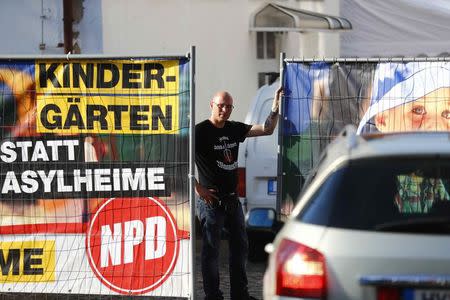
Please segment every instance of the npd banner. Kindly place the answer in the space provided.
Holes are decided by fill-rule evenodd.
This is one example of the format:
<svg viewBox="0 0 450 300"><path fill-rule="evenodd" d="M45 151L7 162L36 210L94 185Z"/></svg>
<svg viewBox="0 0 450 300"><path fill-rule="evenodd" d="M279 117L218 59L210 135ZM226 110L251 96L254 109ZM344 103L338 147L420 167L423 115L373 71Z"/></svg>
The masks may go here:
<svg viewBox="0 0 450 300"><path fill-rule="evenodd" d="M190 60L184 57L174 58L157 58L0 60L0 258L0 292L11 293L46 293L104 295L137 295L183 297L189 297L189 227L190 219L188 178L189 166L189 119Z"/></svg>

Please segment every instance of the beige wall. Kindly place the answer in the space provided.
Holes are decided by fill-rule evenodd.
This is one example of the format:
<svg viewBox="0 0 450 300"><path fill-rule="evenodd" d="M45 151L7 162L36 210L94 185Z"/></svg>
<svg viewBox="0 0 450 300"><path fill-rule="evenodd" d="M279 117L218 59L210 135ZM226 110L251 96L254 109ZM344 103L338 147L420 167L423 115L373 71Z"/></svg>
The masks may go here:
<svg viewBox="0 0 450 300"><path fill-rule="evenodd" d="M196 80L197 94L197 121L209 117L208 101L215 91L224 89L230 91L236 100L236 108L233 114L234 119L243 120L257 89L257 72L279 71L279 57L271 61L256 60L256 33L249 31L249 16L268 2L264 0L97 0L83 2L84 11L81 23L75 26L80 32L79 40L82 54L131 55L155 56L160 55L183 55L189 51L191 45L197 46L197 76ZM40 1L25 5L26 0L6 1L0 15L11 25L9 29L2 32L3 40L9 41L0 48L0 54L39 54L62 53L62 48L55 45L63 41L62 28L62 5L56 0L44 1L44 13L46 17L43 24L44 36L41 35ZM287 57L310 57L337 56L339 47L339 34L311 33L297 33L292 32L281 35ZM325 13L338 15L339 1L331 0L314 1L281 0L275 1L283 5L308 9ZM45 51L39 50L39 44L43 38L46 45ZM23 28L33 28L39 30L28 31ZM23 18L15 18L19 11Z"/></svg>
<svg viewBox="0 0 450 300"><path fill-rule="evenodd" d="M209 99L216 90L227 90L234 96L236 107L232 117L237 120L243 120L257 89L257 71L278 71L278 58L266 66L257 60L255 44L256 34L249 32L249 16L258 8L264 5L265 1L255 0L128 0L103 0L102 10L103 18L103 43L104 55L160 55L183 54L189 51L191 45L195 45L197 52L196 103L196 122L209 117ZM288 55L297 56L302 53L310 57L331 53L334 48L328 45L336 41L329 41L329 37L316 33L310 34L289 33L283 35L287 42ZM285 0L278 3L291 6L297 6L309 1ZM325 1L313 1L313 9L320 8ZM335 2L331 0L325 0L326 4ZM300 46L296 41L300 37Z"/></svg>

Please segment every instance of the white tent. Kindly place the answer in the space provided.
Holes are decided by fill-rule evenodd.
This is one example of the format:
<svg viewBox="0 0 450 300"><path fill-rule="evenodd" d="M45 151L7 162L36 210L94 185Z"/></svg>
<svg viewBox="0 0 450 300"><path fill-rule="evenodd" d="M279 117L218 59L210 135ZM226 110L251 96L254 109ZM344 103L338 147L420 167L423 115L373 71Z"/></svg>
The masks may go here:
<svg viewBox="0 0 450 300"><path fill-rule="evenodd" d="M386 57L447 56L450 51L450 1L444 0L341 0L340 7L340 15L352 22L353 30L341 33L341 57Z"/></svg>

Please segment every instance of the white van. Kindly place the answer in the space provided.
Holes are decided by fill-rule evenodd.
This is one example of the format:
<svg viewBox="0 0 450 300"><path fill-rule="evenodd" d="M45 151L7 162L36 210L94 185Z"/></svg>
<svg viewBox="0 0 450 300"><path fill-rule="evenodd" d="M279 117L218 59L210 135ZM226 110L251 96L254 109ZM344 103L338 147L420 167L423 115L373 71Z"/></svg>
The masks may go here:
<svg viewBox="0 0 450 300"><path fill-rule="evenodd" d="M247 138L240 146L238 160L238 172L239 176L238 189L239 196L244 209L244 213L248 213L251 209L260 207L276 209L277 187L277 159L278 137L278 124L273 134L268 136L263 136L255 138ZM263 124L270 112L275 92L279 86L279 80L277 80L270 85L264 85L258 91L251 105L244 122L248 124Z"/></svg>
<svg viewBox="0 0 450 300"><path fill-rule="evenodd" d="M238 192L246 218L246 222L249 245L248 259L254 261L261 261L266 259L266 254L263 247L268 243L272 242L278 229L280 223L277 222L276 211L277 189L277 160L278 138L278 125L272 135L246 139L240 146L239 150L238 165L239 182L238 183ZM245 119L245 123L250 124L263 124L267 118L270 112L275 92L281 83L277 80L271 84L262 86L258 91L252 103ZM268 219L270 224L266 224Z"/></svg>

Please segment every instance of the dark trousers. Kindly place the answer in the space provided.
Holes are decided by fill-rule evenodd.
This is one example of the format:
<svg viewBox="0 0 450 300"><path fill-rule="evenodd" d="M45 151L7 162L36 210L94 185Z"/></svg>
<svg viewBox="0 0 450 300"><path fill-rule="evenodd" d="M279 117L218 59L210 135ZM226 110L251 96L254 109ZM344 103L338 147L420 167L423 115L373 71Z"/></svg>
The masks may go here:
<svg viewBox="0 0 450 300"><path fill-rule="evenodd" d="M222 229L225 228L229 233L229 261L230 291L231 299L235 300L240 299L248 299L248 282L246 272L246 261L248 253L248 242L245 225L244 217L241 204L236 195L232 197L220 197L221 203L216 203L213 205L206 204L203 199L197 197L196 207L202 230L202 243L201 264L203 280L203 287L207 300L223 299L223 295L219 285L219 253Z"/></svg>

